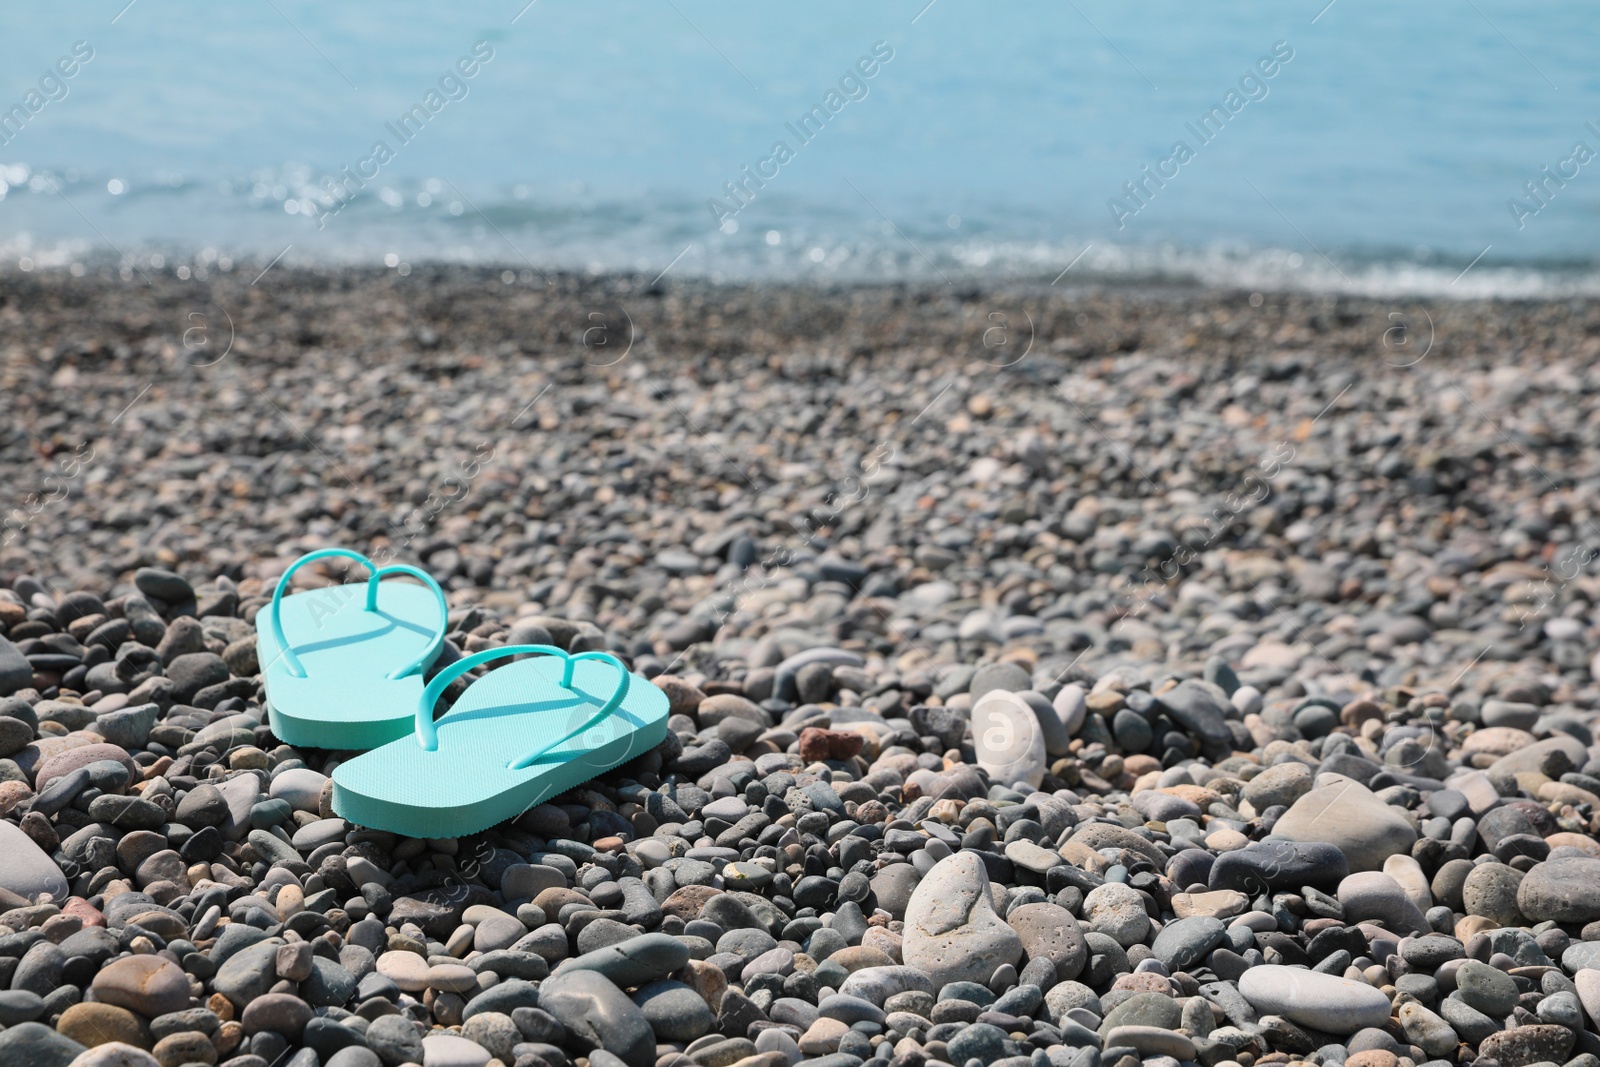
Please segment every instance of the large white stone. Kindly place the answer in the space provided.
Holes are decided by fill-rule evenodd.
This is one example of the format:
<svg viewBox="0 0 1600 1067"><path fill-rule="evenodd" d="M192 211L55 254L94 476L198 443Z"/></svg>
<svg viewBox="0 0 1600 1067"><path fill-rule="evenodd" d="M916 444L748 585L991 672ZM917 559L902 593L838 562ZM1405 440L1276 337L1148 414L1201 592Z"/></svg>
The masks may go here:
<svg viewBox="0 0 1600 1067"><path fill-rule="evenodd" d="M936 991L948 982L964 980L986 984L1000 966L1018 963L1023 952L1019 934L995 913L990 882L985 864L970 852L958 852L938 862L917 887L907 904L902 954L905 964L927 975Z"/></svg>
<svg viewBox="0 0 1600 1067"><path fill-rule="evenodd" d="M1043 734L1033 710L1023 699L1010 692L994 690L981 697L972 708L971 721L974 749L979 766L986 771L994 782L1009 785L1022 781L1037 789L1048 766Z"/></svg>
<svg viewBox="0 0 1600 1067"><path fill-rule="evenodd" d="M35 901L41 893L50 893L58 903L64 903L69 893L68 883L60 868L38 845L14 824L0 819L0 887Z"/></svg>
<svg viewBox="0 0 1600 1067"><path fill-rule="evenodd" d="M1262 1014L1276 1014L1296 1023L1332 1034L1347 1035L1368 1027L1382 1027L1387 1023L1390 1013L1390 1000L1379 990L1362 982L1300 968L1276 965L1261 965L1247 969L1239 980L1240 993Z"/></svg>

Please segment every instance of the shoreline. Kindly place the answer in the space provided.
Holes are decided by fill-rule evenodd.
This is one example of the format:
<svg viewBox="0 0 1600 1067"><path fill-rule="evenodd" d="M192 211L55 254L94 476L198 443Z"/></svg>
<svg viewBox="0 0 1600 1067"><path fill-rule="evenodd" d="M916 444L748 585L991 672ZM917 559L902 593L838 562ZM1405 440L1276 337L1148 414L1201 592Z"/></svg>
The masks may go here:
<svg viewBox="0 0 1600 1067"><path fill-rule="evenodd" d="M540 251L544 267L494 246L486 257L475 244L452 243L444 230L427 230L421 236L377 230L328 249L304 241L221 250L195 242L122 239L116 248L85 248L71 241L39 246L29 237L0 245L0 277L60 274L104 283L139 282L165 274L216 282L286 267L306 276L407 274L416 271L500 274L509 270L519 283L543 283L547 277L624 280L637 288L665 278L665 284L710 287L873 288L883 286L972 289L1139 288L1411 300L1440 302L1600 299L1600 261L1567 255L1506 260L1465 251L1442 253L1394 248L1326 249L1327 255L1302 249L1237 243L1121 245L1102 239L1026 240L979 236L951 243L921 234L912 245L818 236L770 246L758 235L724 239L716 248L693 241L686 247L643 238L623 247L600 231L562 232ZM410 259L395 248L420 253Z"/></svg>

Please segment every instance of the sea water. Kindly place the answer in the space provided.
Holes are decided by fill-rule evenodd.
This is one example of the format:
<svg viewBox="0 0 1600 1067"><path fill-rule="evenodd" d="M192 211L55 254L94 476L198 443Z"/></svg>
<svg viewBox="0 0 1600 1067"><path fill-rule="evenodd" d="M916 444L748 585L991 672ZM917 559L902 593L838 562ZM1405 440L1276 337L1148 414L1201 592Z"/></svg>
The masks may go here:
<svg viewBox="0 0 1600 1067"><path fill-rule="evenodd" d="M1087 0L739 5L686 0L355 5L282 0L220 5L188 0L97 0L0 10L0 270L109 262L168 270L222 264L471 262L520 272L621 270L656 278L1055 282L1144 281L1462 296L1600 291L1600 8L1533 0L1240 2L1218 5Z"/></svg>

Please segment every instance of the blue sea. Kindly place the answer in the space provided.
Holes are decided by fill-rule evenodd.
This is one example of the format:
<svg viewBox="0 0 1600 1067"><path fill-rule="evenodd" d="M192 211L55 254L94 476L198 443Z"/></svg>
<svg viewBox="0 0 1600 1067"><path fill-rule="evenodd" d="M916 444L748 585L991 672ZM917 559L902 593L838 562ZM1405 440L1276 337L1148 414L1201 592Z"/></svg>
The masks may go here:
<svg viewBox="0 0 1600 1067"><path fill-rule="evenodd" d="M1600 291L1600 8L1542 0L1244 1L1219 6L1089 0L749 5L684 0L355 5L279 0L224 5L185 0L90 0L0 9L0 269L89 268L108 261L185 274L290 264L466 262L533 274L554 269L727 280L1145 282L1445 296L1541 296Z"/></svg>

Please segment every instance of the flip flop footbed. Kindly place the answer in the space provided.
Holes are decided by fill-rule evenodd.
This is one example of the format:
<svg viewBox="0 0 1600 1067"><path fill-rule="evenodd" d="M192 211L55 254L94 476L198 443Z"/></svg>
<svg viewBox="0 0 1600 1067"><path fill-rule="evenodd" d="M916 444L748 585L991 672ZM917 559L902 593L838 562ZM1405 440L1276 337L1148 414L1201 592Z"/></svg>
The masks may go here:
<svg viewBox="0 0 1600 1067"><path fill-rule="evenodd" d="M386 582L378 586L376 611L365 611L365 586L352 584L293 594L280 601L284 635L306 672L306 678L295 677L271 632L269 608L262 608L256 618L258 657L265 682L269 719L275 734L288 744L323 748L371 748L404 735L411 727L423 684L420 672L392 681L386 676L420 657L431 645L440 625L436 600L431 589L410 583Z"/></svg>
<svg viewBox="0 0 1600 1067"><path fill-rule="evenodd" d="M425 751L412 734L341 764L334 772L333 809L355 824L416 837L457 837L483 830L650 750L665 737L668 703L665 693L640 676L632 675L626 698L614 713L546 753L527 768L512 770L508 764L582 725L610 698L620 680L615 666L594 660L576 663L572 690L560 686L561 661L544 656L507 663L476 681L437 724L438 748Z"/></svg>

